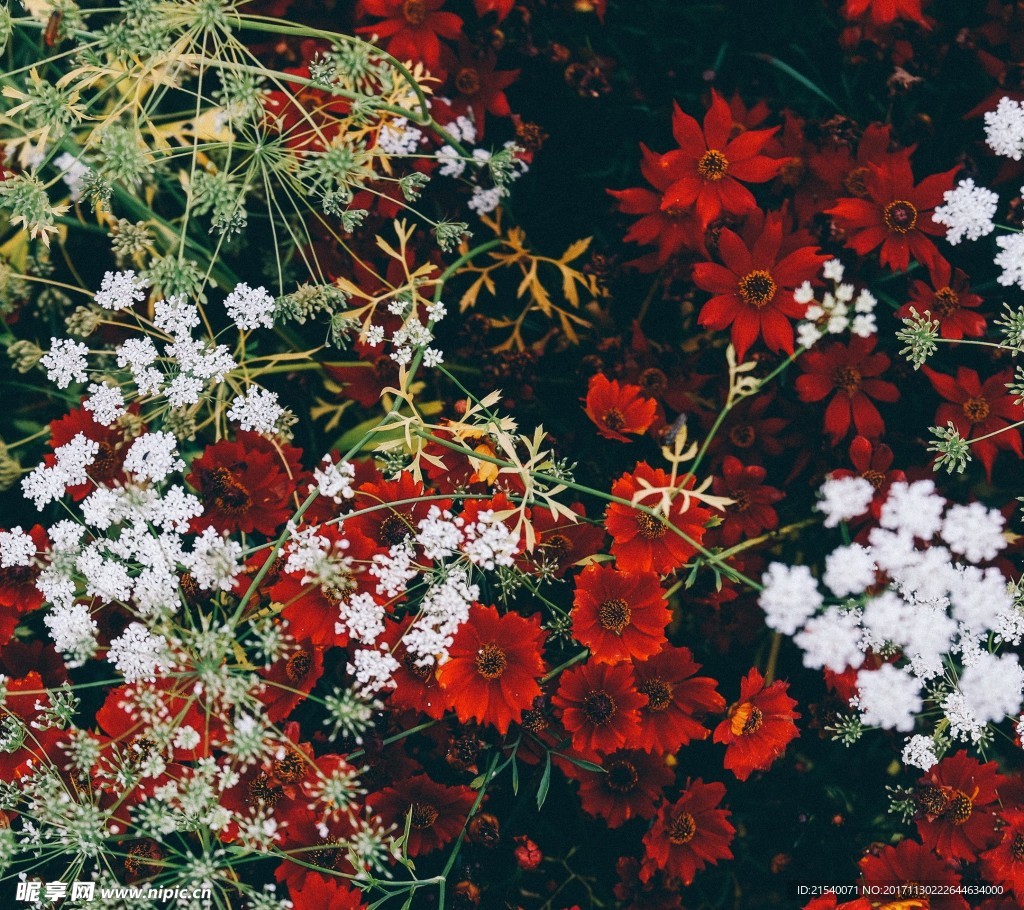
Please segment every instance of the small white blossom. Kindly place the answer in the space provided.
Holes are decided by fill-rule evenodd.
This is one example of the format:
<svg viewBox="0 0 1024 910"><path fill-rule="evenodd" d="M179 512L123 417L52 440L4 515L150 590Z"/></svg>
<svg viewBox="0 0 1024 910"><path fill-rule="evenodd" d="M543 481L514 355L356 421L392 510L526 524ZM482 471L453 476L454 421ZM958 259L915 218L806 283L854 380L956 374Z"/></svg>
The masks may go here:
<svg viewBox="0 0 1024 910"><path fill-rule="evenodd" d="M354 495L352 484L355 477L355 466L349 462L334 462L330 455L325 455L321 463L322 467L314 468L314 477L316 481L316 487L321 495L332 500L337 504L341 504L345 499L351 499Z"/></svg>
<svg viewBox="0 0 1024 910"><path fill-rule="evenodd" d="M953 552L962 555L973 564L994 559L1007 544L1003 536L1004 517L998 510L986 508L983 504L976 502L968 505L954 504L947 510L940 533Z"/></svg>
<svg viewBox="0 0 1024 910"><path fill-rule="evenodd" d="M914 677L890 664L884 664L875 670L859 670L856 680L858 692L856 702L861 712L861 718L864 725L909 732L913 729L917 713L922 709L921 685Z"/></svg>
<svg viewBox="0 0 1024 910"><path fill-rule="evenodd" d="M50 349L41 359L41 363L47 370L48 378L61 389L67 388L73 382L87 382L88 348L85 344L68 339L59 339L53 336Z"/></svg>
<svg viewBox="0 0 1024 910"><path fill-rule="evenodd" d="M841 523L862 515L867 511L873 499L875 491L870 482L864 478L855 476L827 479L819 489L820 499L815 507L826 515L824 526L828 528L835 528Z"/></svg>
<svg viewBox="0 0 1024 910"><path fill-rule="evenodd" d="M1004 286L1016 285L1024 290L1024 233L1013 233L1007 235L1003 235L996 238L996 243L1002 251L996 255L994 262L1003 270L997 279L998 283Z"/></svg>
<svg viewBox="0 0 1024 910"><path fill-rule="evenodd" d="M0 568L9 568L19 566L28 566L37 552L37 548L31 536L24 532L19 525L8 531L0 531Z"/></svg>
<svg viewBox="0 0 1024 910"><path fill-rule="evenodd" d="M93 414L93 419L98 423L104 426L109 426L126 413L124 397L120 387L103 384L91 383L88 389L90 395L84 402L83 406Z"/></svg>
<svg viewBox="0 0 1024 910"><path fill-rule="evenodd" d="M354 676L355 680L359 685L358 694L365 698L387 689L394 688L393 674L399 667L398 661L388 653L385 645L381 649L367 648L356 650L353 654L352 662L347 665L347 672Z"/></svg>
<svg viewBox="0 0 1024 910"><path fill-rule="evenodd" d="M996 110L985 113L984 118L987 143L996 154L1019 161L1024 153L1024 103L1012 99L1004 96L999 102Z"/></svg>
<svg viewBox="0 0 1024 910"><path fill-rule="evenodd" d="M935 744L932 738L924 735L915 735L907 740L902 753L902 761L906 764L926 772L932 768L938 761L935 750Z"/></svg>
<svg viewBox="0 0 1024 910"><path fill-rule="evenodd" d="M822 605L823 599L816 581L807 567L799 565L790 567L780 563L772 563L762 577L763 589L759 596L759 604L766 614L766 625L775 630L791 636Z"/></svg>
<svg viewBox="0 0 1024 910"><path fill-rule="evenodd" d="M854 594L861 594L874 583L877 570L872 553L868 548L857 544L853 544L835 549L826 559L826 568L822 579L825 585L839 598Z"/></svg>
<svg viewBox="0 0 1024 910"><path fill-rule="evenodd" d="M105 309L117 311L129 308L145 299L145 290L149 287L150 283L148 279L138 276L132 269L118 272L106 271L100 289L94 296L95 302Z"/></svg>
<svg viewBox="0 0 1024 910"><path fill-rule="evenodd" d="M107 656L108 661L122 674L127 684L141 680L154 681L158 672L165 672L171 668L172 664L167 653L167 644L166 640L152 633L140 622L132 622L121 635L112 641Z"/></svg>
<svg viewBox="0 0 1024 910"><path fill-rule="evenodd" d="M230 317L241 330L252 330L259 327L272 328L275 305L274 297L262 286L254 289L245 283L239 283L225 300L225 307Z"/></svg>
<svg viewBox="0 0 1024 910"><path fill-rule="evenodd" d="M244 396L236 396L227 414L229 419L238 423L242 431L250 431L268 435L272 434L285 411L278 401L278 397L275 393L258 386L253 385L248 388Z"/></svg>
<svg viewBox="0 0 1024 910"><path fill-rule="evenodd" d="M182 470L185 466L184 461L178 457L176 449L177 441L171 433L160 431L144 434L136 439L129 449L124 461L124 470L134 475L137 479L157 482L165 479L174 472Z"/></svg>
<svg viewBox="0 0 1024 910"><path fill-rule="evenodd" d="M944 193L945 204L935 208L932 218L935 222L947 226L946 240L952 245L957 245L965 238L972 241L988 235L995 229L994 220L998 206L998 195L987 188L976 186L972 178L967 178L959 183L956 188Z"/></svg>

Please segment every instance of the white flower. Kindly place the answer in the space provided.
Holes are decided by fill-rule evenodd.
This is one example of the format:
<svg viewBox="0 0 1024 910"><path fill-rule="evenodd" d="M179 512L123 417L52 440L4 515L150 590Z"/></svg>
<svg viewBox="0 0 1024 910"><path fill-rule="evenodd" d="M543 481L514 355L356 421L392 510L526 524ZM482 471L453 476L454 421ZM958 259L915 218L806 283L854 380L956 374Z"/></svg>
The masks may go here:
<svg viewBox="0 0 1024 910"><path fill-rule="evenodd" d="M90 397L85 400L83 407L93 413L94 420L101 425L110 426L121 416L125 414L125 404L123 394L119 386L110 386L105 383L99 384L93 383L88 386Z"/></svg>
<svg viewBox="0 0 1024 910"><path fill-rule="evenodd" d="M862 515L867 511L873 499L876 490L866 478L853 476L827 479L819 489L820 499L815 507L826 515L824 526L830 528L836 527L841 523Z"/></svg>
<svg viewBox="0 0 1024 910"><path fill-rule="evenodd" d="M394 688L393 674L399 667L399 662L388 653L386 646L382 645L381 649L365 648L354 652L352 662L347 665L347 671L355 677L356 682L360 684L357 694L365 698L384 690Z"/></svg>
<svg viewBox="0 0 1024 910"><path fill-rule="evenodd" d="M920 735L916 735L908 739L902 752L902 759L904 763L926 772L932 768L938 761L935 751L935 744L931 737Z"/></svg>
<svg viewBox="0 0 1024 910"><path fill-rule="evenodd" d="M124 470L141 480L160 481L165 479L173 472L182 470L185 466L184 461L178 457L176 449L177 441L171 433L160 431L143 434L136 439L129 449L124 461Z"/></svg>
<svg viewBox="0 0 1024 910"><path fill-rule="evenodd" d="M371 325L366 329L365 336L365 343L370 346L377 346L382 343L384 336L384 328L379 325Z"/></svg>
<svg viewBox="0 0 1024 910"><path fill-rule="evenodd" d="M79 432L71 441L55 450L56 463L51 466L40 464L27 476L22 480L22 489L25 496L33 501L39 510L48 503L63 497L66 487L80 485L89 481L87 470L99 451L99 443Z"/></svg>
<svg viewBox="0 0 1024 910"><path fill-rule="evenodd" d="M934 222L947 226L946 240L952 245L956 245L966 238L973 241L989 234L995 229L993 220L997 212L999 198L997 194L986 188L976 186L972 178L967 178L959 183L956 188L944 193L945 205L936 207L932 216Z"/></svg>
<svg viewBox="0 0 1024 910"><path fill-rule="evenodd" d="M476 186L468 203L469 208L479 215L483 215L488 214L496 209L500 203L504 191L499 187L494 187L487 189Z"/></svg>
<svg viewBox="0 0 1024 910"><path fill-rule="evenodd" d="M845 611L833 606L820 615L811 618L803 630L794 637L794 641L804 652L804 663L806 667L818 669L826 667L836 672L842 672L848 668L859 668L865 657L859 647L860 631L859 625L860 617L856 611Z"/></svg>
<svg viewBox="0 0 1024 910"><path fill-rule="evenodd" d="M68 152L64 152L52 161L54 166L61 171L61 178L69 190L69 197L73 203L80 201L85 181L91 171L86 164Z"/></svg>
<svg viewBox="0 0 1024 910"><path fill-rule="evenodd" d="M439 163L438 173L443 176L458 178L464 173L466 167L466 163L457 150L453 146L445 145L438 150L435 157Z"/></svg>
<svg viewBox="0 0 1024 910"><path fill-rule="evenodd" d="M285 410L278 402L278 396L269 390L253 385L248 388L244 396L236 396L227 414L228 418L238 423L243 431L250 431L268 435L273 433Z"/></svg>
<svg viewBox="0 0 1024 910"><path fill-rule="evenodd" d="M432 348L427 348L424 350L423 365L428 368L435 367L443 363L443 353L439 350Z"/></svg>
<svg viewBox="0 0 1024 910"><path fill-rule="evenodd" d="M55 606L43 619L53 641L55 649L73 660L73 665L79 665L93 655L97 646L96 638L98 630L97 624L91 617L87 608L82 603L75 603L68 606Z"/></svg>
<svg viewBox="0 0 1024 910"><path fill-rule="evenodd" d="M881 511L880 524L883 528L895 530L912 537L928 541L938 532L942 525L942 512L946 504L945 499L935 493L935 483L931 479L916 481L912 483L898 482L892 485Z"/></svg>
<svg viewBox="0 0 1024 910"><path fill-rule="evenodd" d="M8 531L0 531L0 568L9 568L17 566L29 566L37 551L36 545L31 537L23 531L19 525Z"/></svg>
<svg viewBox="0 0 1024 910"><path fill-rule="evenodd" d="M940 533L953 552L963 556L972 563L983 562L993 560L1007 544L1002 534L1005 521L1003 516L997 509L988 509L982 503L975 502L968 505L955 504L950 506L946 513Z"/></svg>
<svg viewBox="0 0 1024 910"><path fill-rule="evenodd" d="M240 329L251 330L259 327L272 328L275 303L273 296L263 287L252 289L245 283L239 283L225 300L225 306L230 317Z"/></svg>
<svg viewBox="0 0 1024 910"><path fill-rule="evenodd" d="M842 263L839 259L834 258L825 262L822 269L822 274L825 279L837 283L842 281L844 274L844 267Z"/></svg>
<svg viewBox="0 0 1024 910"><path fill-rule="evenodd" d="M861 720L865 725L910 732L914 727L916 715L922 708L921 688L919 681L891 664L884 664L876 670L859 670L856 680L858 692L855 701L861 712Z"/></svg>
<svg viewBox="0 0 1024 910"><path fill-rule="evenodd" d="M88 347L84 344L68 339L59 339L54 336L51 340L51 349L41 359L41 363L47 370L48 378L62 389L67 388L71 382L87 382L87 361Z"/></svg>
<svg viewBox="0 0 1024 910"><path fill-rule="evenodd" d="M825 584L838 597L862 593L874 583L877 569L871 552L868 548L855 544L835 549L826 559L826 568L822 579Z"/></svg>
<svg viewBox="0 0 1024 910"><path fill-rule="evenodd" d="M352 498L354 494L352 483L355 477L355 466L349 462L342 462L334 463L330 455L325 455L321 463L324 467L317 467L314 471L314 477L316 481L316 487L321 495L332 500L337 504L341 504L344 500Z"/></svg>
<svg viewBox="0 0 1024 910"><path fill-rule="evenodd" d="M519 535L508 529L491 509L479 512L474 522L463 525L459 521L464 537L461 549L474 564L493 571L498 566L511 567L519 548Z"/></svg>
<svg viewBox="0 0 1024 910"><path fill-rule="evenodd" d="M1000 253L995 256L994 263L1002 268L1002 273L997 279L999 284L1006 286L1017 285L1024 290L1024 233L1014 233L997 237L996 242L1001 249Z"/></svg>
<svg viewBox="0 0 1024 910"><path fill-rule="evenodd" d="M985 113L984 117L987 143L995 153L1019 161L1024 153L1024 103L1003 96L1000 100L996 110Z"/></svg>
<svg viewBox="0 0 1024 910"><path fill-rule="evenodd" d="M192 553L185 556L183 560L196 582L202 590L212 590L231 591L234 585L234 578L241 569L242 548L240 543L218 533L214 528L210 527L205 530L195 542Z"/></svg>
<svg viewBox="0 0 1024 910"><path fill-rule="evenodd" d="M154 323L158 329L175 336L189 334L193 328L197 327L201 321L198 310L195 305L188 303L183 296L176 296L162 300L157 301L154 308Z"/></svg>
<svg viewBox="0 0 1024 910"><path fill-rule="evenodd" d="M763 589L759 596L759 603L766 615L766 622L769 627L786 635L792 635L823 604L823 598L818 589L817 583L806 566L789 566L779 563L772 563L762 578Z"/></svg>
<svg viewBox="0 0 1024 910"><path fill-rule="evenodd" d="M150 284L149 280L143 277L137 276L133 269L117 272L107 271L102 280L100 289L94 296L95 302L105 309L117 311L129 308L145 299L145 290Z"/></svg>
<svg viewBox="0 0 1024 910"><path fill-rule="evenodd" d="M979 723L1000 722L1007 716L1019 714L1024 694L1024 669L1020 665L1017 655L1009 653L997 655L982 650L971 664L964 669L959 681L958 688L963 697L965 706Z"/></svg>
<svg viewBox="0 0 1024 910"><path fill-rule="evenodd" d="M409 155L415 152L423 136L422 131L409 125L408 118L398 117L383 125L379 131L377 139L377 146L385 153L392 156Z"/></svg>
<svg viewBox="0 0 1024 910"><path fill-rule="evenodd" d="M132 622L119 637L112 641L106 658L123 676L127 684L141 680L154 681L158 672L165 672L171 668L172 664L167 654L167 642L162 638L153 634L142 623Z"/></svg>

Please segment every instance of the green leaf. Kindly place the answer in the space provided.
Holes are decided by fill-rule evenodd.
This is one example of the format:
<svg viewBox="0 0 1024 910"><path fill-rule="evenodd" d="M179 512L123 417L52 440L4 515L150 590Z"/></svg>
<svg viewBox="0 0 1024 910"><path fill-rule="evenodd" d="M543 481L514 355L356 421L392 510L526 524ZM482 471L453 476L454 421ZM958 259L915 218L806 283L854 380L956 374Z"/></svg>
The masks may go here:
<svg viewBox="0 0 1024 910"><path fill-rule="evenodd" d="M838 110L840 106L826 93L812 81L788 64L771 55L762 53L750 53L751 56L768 64L799 83L814 94L828 103Z"/></svg>
<svg viewBox="0 0 1024 910"><path fill-rule="evenodd" d="M582 769L590 771L594 773L606 773L605 769L601 766L592 762L580 758L567 755L560 753L555 753L566 759L574 765Z"/></svg>
<svg viewBox="0 0 1024 910"><path fill-rule="evenodd" d="M545 767L538 787L537 798L537 804L538 810L542 808L547 796L550 787L551 767L551 754L549 751L546 756Z"/></svg>

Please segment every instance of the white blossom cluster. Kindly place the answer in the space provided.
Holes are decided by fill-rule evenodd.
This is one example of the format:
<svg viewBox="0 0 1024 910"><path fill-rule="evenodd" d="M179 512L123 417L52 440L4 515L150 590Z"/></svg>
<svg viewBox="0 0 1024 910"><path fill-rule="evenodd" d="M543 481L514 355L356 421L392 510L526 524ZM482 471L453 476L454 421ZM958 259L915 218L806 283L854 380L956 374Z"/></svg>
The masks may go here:
<svg viewBox="0 0 1024 910"><path fill-rule="evenodd" d="M839 335L848 331L860 337L869 337L877 332L875 309L878 301L868 290L862 289L858 292L853 284L843 282L844 266L837 258L824 263L822 277L832 285L830 289L825 290L820 301L816 300L814 288L808 280L794 291L794 300L798 303L807 305L803 320L797 325L797 336L800 346L810 348L826 335Z"/></svg>
<svg viewBox="0 0 1024 910"><path fill-rule="evenodd" d="M999 102L995 111L985 113L984 118L987 143L996 154L1019 161L1024 153L1024 103L1003 96Z"/></svg>
<svg viewBox="0 0 1024 910"><path fill-rule="evenodd" d="M991 233L995 228L994 219L996 215L999 201L998 195L987 188L976 186L973 179L967 178L959 183L955 189L944 192L944 205L936 207L932 216L934 222L947 226L946 240L952 245L958 245L963 239L976 240Z"/></svg>
<svg viewBox="0 0 1024 910"><path fill-rule="evenodd" d="M939 709L953 739L978 742L988 725L1018 715L1024 702L1024 672L1015 653L998 651L1001 645L1019 645L1024 638L1024 601L993 562L1005 547L1003 514L976 502L965 505L951 503L937 493L932 480L893 484L882 506L879 521L861 541L836 547L826 558L819 584L807 566L772 563L764 576L760 602L770 627L792 637L802 651L805 666L839 671L857 669L857 694L853 702L863 724L910 733L922 722L918 716L927 700ZM819 504L830 527L865 513L871 503L870 485L858 477L828 479ZM935 761L935 752L919 734L908 742L904 759L923 769ZM869 652L886 660L877 670L864 664Z"/></svg>
<svg viewBox="0 0 1024 910"><path fill-rule="evenodd" d="M427 367L433 367L443 363L443 353L438 349L430 346L434 340L432 326L443 319L447 314L447 308L440 300L426 304L425 313L428 322L425 326L407 299L399 298L388 303L389 312L403 319L403 323L388 339L394 348L389 358L402 367L411 364L417 351L423 351L422 364ZM367 328L364 336L366 343L375 347L385 342L385 331L380 325L372 325Z"/></svg>

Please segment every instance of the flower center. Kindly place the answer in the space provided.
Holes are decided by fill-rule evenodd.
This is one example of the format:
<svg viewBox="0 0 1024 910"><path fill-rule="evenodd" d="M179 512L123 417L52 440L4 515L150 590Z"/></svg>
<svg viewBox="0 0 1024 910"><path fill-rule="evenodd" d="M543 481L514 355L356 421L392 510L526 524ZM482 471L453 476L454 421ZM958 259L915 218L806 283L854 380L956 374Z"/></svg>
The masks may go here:
<svg viewBox="0 0 1024 910"><path fill-rule="evenodd" d="M949 806L949 799L943 789L936 787L926 787L916 794L916 800L926 815L933 817L937 817L943 814Z"/></svg>
<svg viewBox="0 0 1024 910"><path fill-rule="evenodd" d="M639 376L639 383L644 390L651 394L656 394L662 391L668 385L668 378L664 372L657 368L648 368Z"/></svg>
<svg viewBox="0 0 1024 910"><path fill-rule="evenodd" d="M631 617L631 610L625 600L615 599L603 603L598 607L597 614L598 621L602 628L617 635L621 635L625 628L629 625Z"/></svg>
<svg viewBox="0 0 1024 910"><path fill-rule="evenodd" d="M767 305L775 296L777 287L769 272L762 270L755 270L742 277L739 281L739 291L745 302L754 306L759 309Z"/></svg>
<svg viewBox="0 0 1024 910"><path fill-rule="evenodd" d="M480 648L475 659L477 671L483 678L490 680L500 678L508 666L508 659L505 651L494 644L487 644Z"/></svg>
<svg viewBox="0 0 1024 910"><path fill-rule="evenodd" d="M411 533L413 519L412 514L393 512L381 521L379 532L379 540L390 545L396 545L402 543Z"/></svg>
<svg viewBox="0 0 1024 910"><path fill-rule="evenodd" d="M748 510L751 504L748 490L744 489L734 490L729 491L729 495L734 501L726 507L728 512L737 513L742 513Z"/></svg>
<svg viewBox="0 0 1024 910"><path fill-rule="evenodd" d="M862 377L860 373L851 367L845 367L836 370L833 374L833 384L839 389L852 395L860 389Z"/></svg>
<svg viewBox="0 0 1024 910"><path fill-rule="evenodd" d="M613 698L606 692L602 690L591 692L585 697L583 709L586 716L594 725L602 725L608 723L617 712L617 706Z"/></svg>
<svg viewBox="0 0 1024 910"><path fill-rule="evenodd" d="M666 529L664 525L652 516L645 512L638 512L636 518L639 533L642 538L649 540L653 540L660 539L666 533Z"/></svg>
<svg viewBox="0 0 1024 910"><path fill-rule="evenodd" d="M861 477L869 482L875 490L880 490L885 482L885 476L882 472L874 470L869 470L861 473Z"/></svg>
<svg viewBox="0 0 1024 910"><path fill-rule="evenodd" d="M891 231L901 234L907 234L915 228L918 216L918 211L910 202L903 200L897 200L888 204L884 209L883 218L886 225Z"/></svg>
<svg viewBox="0 0 1024 910"><path fill-rule="evenodd" d="M478 73L475 69L468 67L463 67L457 74L455 80L455 85L458 91L464 95L472 95L478 92L481 86Z"/></svg>
<svg viewBox="0 0 1024 910"><path fill-rule="evenodd" d="M285 674L290 681L295 684L301 683L309 673L312 666L312 659L310 654L305 651L299 651L290 657L286 663L285 668Z"/></svg>
<svg viewBox="0 0 1024 910"><path fill-rule="evenodd" d="M847 190L854 196L859 198L863 198L867 196L868 192L865 179L868 174L868 167L859 167L850 171L845 179L844 184Z"/></svg>
<svg viewBox="0 0 1024 910"><path fill-rule="evenodd" d="M1011 854L1015 860L1024 860L1024 834L1019 833L1014 836L1010 849Z"/></svg>
<svg viewBox="0 0 1024 910"><path fill-rule="evenodd" d="M635 766L630 762L623 759L610 763L606 768L606 776L605 783L607 788L613 792L625 794L634 791L637 787L639 780L639 776Z"/></svg>
<svg viewBox="0 0 1024 910"><path fill-rule="evenodd" d="M98 482L113 480L119 468L117 454L114 445L107 441L100 441L97 453L89 469L90 478Z"/></svg>
<svg viewBox="0 0 1024 910"><path fill-rule="evenodd" d="M748 448L752 446L756 440L756 431L752 425L736 425L729 432L730 441L739 448Z"/></svg>
<svg viewBox="0 0 1024 910"><path fill-rule="evenodd" d="M696 823L694 818L690 813L683 811L674 816L667 830L668 838L671 844L678 846L683 845L692 840L696 832Z"/></svg>
<svg viewBox="0 0 1024 910"><path fill-rule="evenodd" d="M432 827L438 817L438 812L436 808L430 804L417 802L411 805L411 827L418 830L422 830Z"/></svg>
<svg viewBox="0 0 1024 910"><path fill-rule="evenodd" d="M960 307L958 294L950 287L946 286L935 291L935 305L933 309L942 318L948 317L955 313Z"/></svg>
<svg viewBox="0 0 1024 910"><path fill-rule="evenodd" d="M954 790L944 815L952 821L955 826L962 826L971 817L973 810L973 802L970 796L959 790Z"/></svg>
<svg viewBox="0 0 1024 910"><path fill-rule="evenodd" d="M423 0L405 0L402 6L402 16L410 25L417 26L421 25L427 17L427 10Z"/></svg>
<svg viewBox="0 0 1024 910"><path fill-rule="evenodd" d="M699 160L697 166L698 173L705 181L718 181L724 177L729 167L729 161L721 151L710 148Z"/></svg>
<svg viewBox="0 0 1024 910"><path fill-rule="evenodd" d="M202 481L202 497L205 504L212 507L229 516L237 516L243 514L252 504L251 496L243 484L238 481L232 471L225 467L217 467L203 473Z"/></svg>
<svg viewBox="0 0 1024 910"><path fill-rule="evenodd" d="M732 715L730 725L731 732L736 736L743 736L750 735L759 730L763 723L763 712L758 708L748 702L740 705L735 709Z"/></svg>
<svg viewBox="0 0 1024 910"><path fill-rule="evenodd" d="M128 853L124 860L124 867L129 874L138 876L151 869L159 869L159 861L165 857L158 845L153 841L148 839L134 844L129 848Z"/></svg>
<svg viewBox="0 0 1024 910"><path fill-rule="evenodd" d="M671 702L672 691L670 685L660 678L655 677L640 682L637 690L648 697L648 703L646 709L653 712L660 712L665 710Z"/></svg>
<svg viewBox="0 0 1024 910"><path fill-rule="evenodd" d="M973 425L982 422L988 418L991 412L991 408L987 400L981 397L967 399L962 405L962 410Z"/></svg>
<svg viewBox="0 0 1024 910"><path fill-rule="evenodd" d="M412 654L406 653L402 659L402 664L408 672L417 678L425 682L431 675L433 669L429 666L424 666L418 665L415 658Z"/></svg>
<svg viewBox="0 0 1024 910"><path fill-rule="evenodd" d="M543 543L542 546L546 554L558 561L564 558L571 552L572 546L571 541L565 535L559 534L554 534L546 539Z"/></svg>
<svg viewBox="0 0 1024 910"><path fill-rule="evenodd" d="M626 423L625 419L621 411L617 408L611 408L603 414L602 419L605 425L610 429L614 431L618 431L624 427Z"/></svg>
<svg viewBox="0 0 1024 910"><path fill-rule="evenodd" d="M283 788L280 783L274 782L266 772L262 771L251 779L248 785L249 803L258 802L266 806L273 806L284 796Z"/></svg>
<svg viewBox="0 0 1024 910"><path fill-rule="evenodd" d="M286 752L285 756L275 761L273 768L275 776L283 783L292 784L296 783L303 778L305 768L301 754L292 748Z"/></svg>

